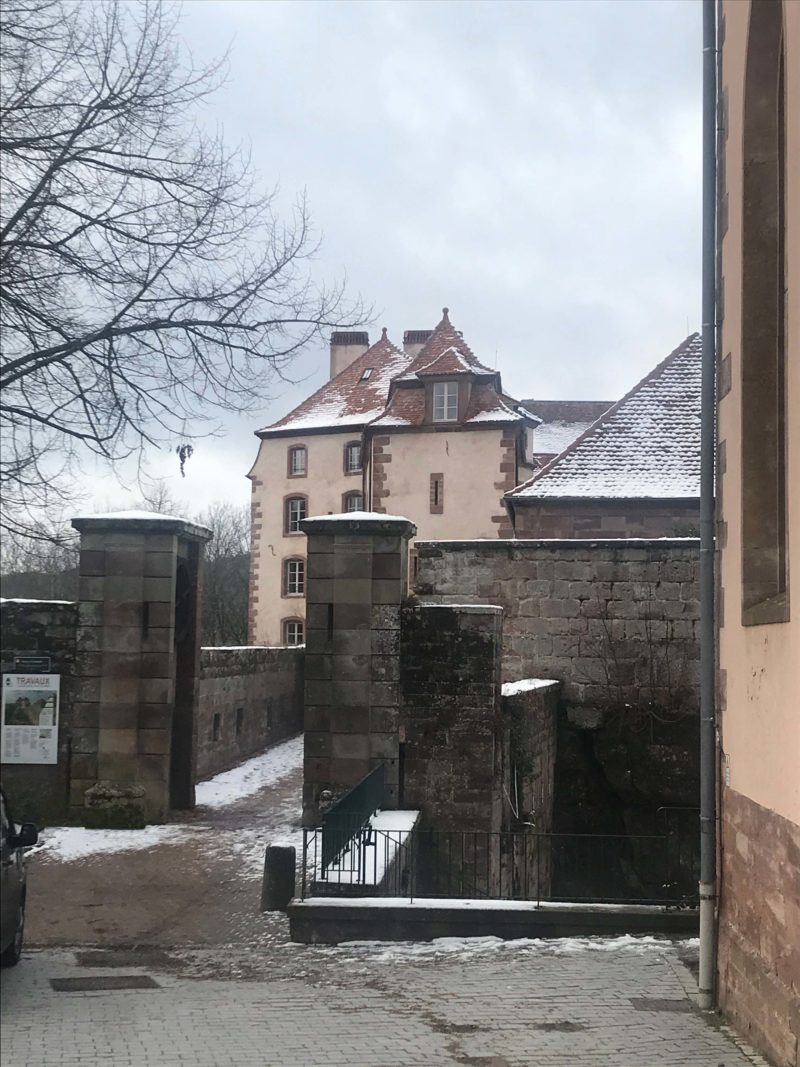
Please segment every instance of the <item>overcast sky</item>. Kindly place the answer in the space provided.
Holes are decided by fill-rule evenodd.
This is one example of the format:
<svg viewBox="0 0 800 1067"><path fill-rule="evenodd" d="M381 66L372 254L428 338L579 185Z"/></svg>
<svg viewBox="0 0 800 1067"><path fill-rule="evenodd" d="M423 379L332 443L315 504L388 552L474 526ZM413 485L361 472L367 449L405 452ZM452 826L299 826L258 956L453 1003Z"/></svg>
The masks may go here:
<svg viewBox="0 0 800 1067"><path fill-rule="evenodd" d="M528 0L524 2L348 0L187 0L182 30L198 61L209 61L230 45L229 78L201 118L222 125L230 142L247 142L265 188L278 182L287 202L304 187L324 242L314 270L320 279L348 278L349 289L376 307L373 339L384 324L398 345L405 329L431 328L449 305L452 320L481 360L499 366L506 389L518 397L616 399L699 324L701 53L700 3L695 0ZM247 501L250 486L244 477L256 454L252 430L276 420L326 379L328 352L321 348L306 352L294 369L300 385L283 389L258 417L232 421L223 437L201 442L182 482L172 457L155 458L152 470L166 475L175 494L191 511L215 499ZM125 495L101 489L95 503L125 503Z"/></svg>

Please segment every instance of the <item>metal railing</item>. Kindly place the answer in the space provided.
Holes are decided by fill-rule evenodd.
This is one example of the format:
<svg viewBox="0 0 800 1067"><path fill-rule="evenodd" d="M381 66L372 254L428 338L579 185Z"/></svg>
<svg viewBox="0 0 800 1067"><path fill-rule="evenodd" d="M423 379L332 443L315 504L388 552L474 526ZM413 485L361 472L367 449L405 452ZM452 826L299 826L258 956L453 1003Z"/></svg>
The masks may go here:
<svg viewBox="0 0 800 1067"><path fill-rule="evenodd" d="M353 838L363 839L362 830L368 823L372 815L384 805L385 789L385 764L380 764L334 803L322 818L321 835L322 840L321 855L321 869L323 873Z"/></svg>
<svg viewBox="0 0 800 1067"><path fill-rule="evenodd" d="M395 831L370 830L368 834L352 833L347 843L340 837L327 845L336 852L331 862L325 863L325 833L312 830L304 830L301 896L335 895L516 900L538 902L550 900L578 903L653 904L677 907L696 907L699 848L696 811L671 809L657 813L664 832L653 834L594 834L542 833L515 830L506 832L418 830L406 835Z"/></svg>

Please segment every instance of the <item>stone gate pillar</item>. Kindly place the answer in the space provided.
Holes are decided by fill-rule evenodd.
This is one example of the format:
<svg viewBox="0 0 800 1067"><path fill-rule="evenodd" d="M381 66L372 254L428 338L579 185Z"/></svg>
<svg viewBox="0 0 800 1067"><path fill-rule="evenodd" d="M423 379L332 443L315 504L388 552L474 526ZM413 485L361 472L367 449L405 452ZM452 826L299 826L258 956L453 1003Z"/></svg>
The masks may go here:
<svg viewBox="0 0 800 1067"><path fill-rule="evenodd" d="M126 821L126 799L139 797L138 806L147 822L163 821L169 809L194 806L195 756L195 713L199 667L199 601L203 544L212 536L210 531L180 518L139 512L73 518L72 524L81 534L75 706L70 779L70 808L77 814L88 814L86 791L91 790L89 805L105 791L111 800L95 814L94 823L102 822L105 809L109 823ZM136 821L134 802L130 807L132 821Z"/></svg>
<svg viewBox="0 0 800 1067"><path fill-rule="evenodd" d="M400 607L408 588L408 542L417 529L408 519L372 514L358 517L343 515L305 519L300 525L307 536L305 702L304 825L318 825L320 817L319 801L322 790L330 790L336 798L355 784L380 763L386 764L386 807L397 806L399 775L399 667Z"/></svg>

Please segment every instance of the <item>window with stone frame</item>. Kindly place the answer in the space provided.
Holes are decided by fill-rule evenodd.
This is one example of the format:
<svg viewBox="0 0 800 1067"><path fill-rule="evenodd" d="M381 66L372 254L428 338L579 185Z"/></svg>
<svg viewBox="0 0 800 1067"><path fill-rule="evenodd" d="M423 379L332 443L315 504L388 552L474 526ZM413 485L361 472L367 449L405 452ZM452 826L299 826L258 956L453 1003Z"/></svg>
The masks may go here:
<svg viewBox="0 0 800 1067"><path fill-rule="evenodd" d="M283 568L283 584L282 596L305 596L305 560L301 558L292 558L284 561Z"/></svg>
<svg viewBox="0 0 800 1067"><path fill-rule="evenodd" d="M359 512L364 510L364 501L363 494L357 490L344 494L343 499L343 512Z"/></svg>
<svg viewBox="0 0 800 1067"><path fill-rule="evenodd" d="M289 534L302 533L300 523L307 517L308 511L308 498L305 496L293 496L287 498L285 502L284 527L284 533Z"/></svg>
<svg viewBox="0 0 800 1067"><path fill-rule="evenodd" d="M283 620L282 626L283 632L283 644L290 646L296 646L304 644L304 620L296 618L288 618Z"/></svg>
<svg viewBox="0 0 800 1067"><path fill-rule="evenodd" d="M788 621L789 617L787 512L786 373L786 223L785 200L786 170L786 97L783 9L779 1L752 4L747 49L744 100L743 152L741 417L742 503L742 621L746 626Z"/></svg>
<svg viewBox="0 0 800 1067"><path fill-rule="evenodd" d="M300 445L295 445L288 448L288 460L287 473L289 477L303 477L307 475L307 451L306 446Z"/></svg>
<svg viewBox="0 0 800 1067"><path fill-rule="evenodd" d="M459 389L457 381L435 382L432 388L432 417L434 422L449 422L458 420L458 397Z"/></svg>
<svg viewBox="0 0 800 1067"><path fill-rule="evenodd" d="M429 500L429 509L431 514L443 514L444 502L444 478L443 473L434 473L430 475Z"/></svg>
<svg viewBox="0 0 800 1067"><path fill-rule="evenodd" d="M362 452L361 443L357 441L352 441L345 444L344 455L344 471L349 474L354 473L360 473L362 469Z"/></svg>

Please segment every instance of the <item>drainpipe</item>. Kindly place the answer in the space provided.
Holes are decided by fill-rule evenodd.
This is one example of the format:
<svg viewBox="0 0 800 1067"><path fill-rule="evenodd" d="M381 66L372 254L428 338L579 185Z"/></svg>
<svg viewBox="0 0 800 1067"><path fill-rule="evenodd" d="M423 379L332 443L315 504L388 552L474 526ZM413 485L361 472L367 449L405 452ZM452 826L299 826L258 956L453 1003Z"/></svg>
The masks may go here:
<svg viewBox="0 0 800 1067"><path fill-rule="evenodd" d="M701 636L700 737L700 935L698 1004L701 1009L713 1009L715 998L716 951L716 730L715 697L716 644L714 599L715 587L714 564L714 472L716 428L715 368L716 364L716 236L715 232L716 198L717 80L715 0L703 0L703 134L702 225L702 349L700 567Z"/></svg>

